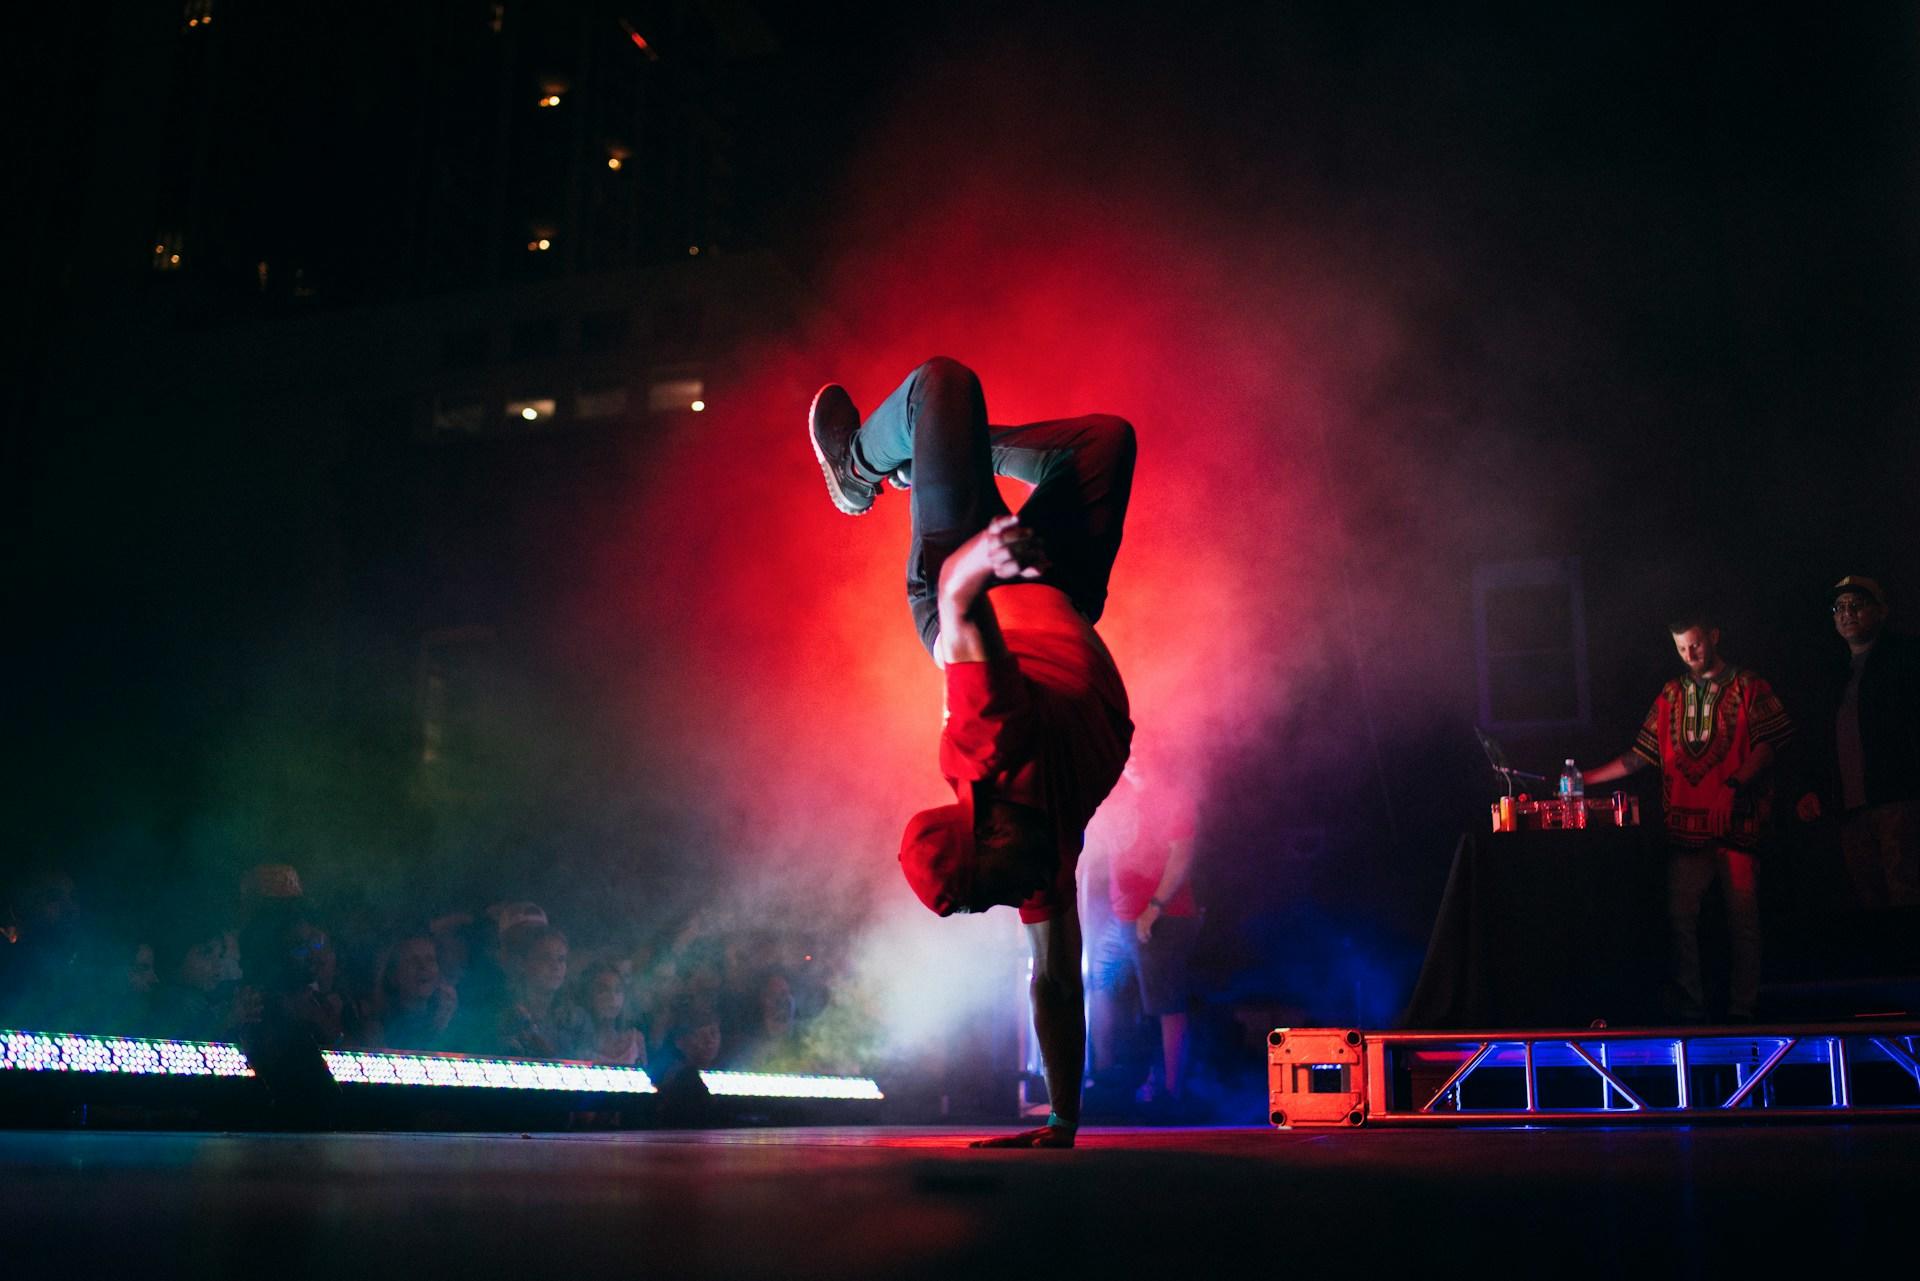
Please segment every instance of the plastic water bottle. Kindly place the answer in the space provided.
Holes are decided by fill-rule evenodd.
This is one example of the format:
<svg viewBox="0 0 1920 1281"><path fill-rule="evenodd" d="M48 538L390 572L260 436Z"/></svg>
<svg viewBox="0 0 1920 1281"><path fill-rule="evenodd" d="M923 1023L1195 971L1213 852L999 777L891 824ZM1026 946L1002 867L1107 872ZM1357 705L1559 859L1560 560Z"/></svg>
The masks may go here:
<svg viewBox="0 0 1920 1281"><path fill-rule="evenodd" d="M1585 826L1584 786L1582 774L1574 759L1567 759L1559 783L1559 798L1562 804L1564 827L1573 828Z"/></svg>

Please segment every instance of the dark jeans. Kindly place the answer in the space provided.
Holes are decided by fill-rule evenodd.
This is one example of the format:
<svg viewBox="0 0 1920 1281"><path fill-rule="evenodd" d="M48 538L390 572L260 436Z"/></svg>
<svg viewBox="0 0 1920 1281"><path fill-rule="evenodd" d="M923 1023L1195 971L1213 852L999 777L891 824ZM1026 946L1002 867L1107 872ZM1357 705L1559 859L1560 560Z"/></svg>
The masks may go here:
<svg viewBox="0 0 1920 1281"><path fill-rule="evenodd" d="M992 478L1002 474L1034 486L1019 512L1021 522L1039 535L1052 564L1039 581L1060 588L1090 623L1100 618L1129 500L1135 459L1134 429L1123 419L1100 414L1014 426L990 426L978 376L957 361L937 356L918 367L863 423L856 439L856 458L875 477L910 463L912 532L907 569L908 598L922 641L931 653L939 630L937 591L940 568L949 555L1007 508Z"/></svg>

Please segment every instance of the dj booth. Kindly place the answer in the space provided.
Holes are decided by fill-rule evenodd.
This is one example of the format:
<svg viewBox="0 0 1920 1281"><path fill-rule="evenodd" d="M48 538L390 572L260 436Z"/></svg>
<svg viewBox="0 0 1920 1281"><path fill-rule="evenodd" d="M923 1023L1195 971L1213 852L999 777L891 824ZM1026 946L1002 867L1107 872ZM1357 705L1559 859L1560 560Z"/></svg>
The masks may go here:
<svg viewBox="0 0 1920 1281"><path fill-rule="evenodd" d="M1613 1026L1656 1023L1666 967L1665 856L1663 827L1594 823L1581 827L1467 833L1457 845L1423 968L1401 1025L1408 1028L1585 1027L1600 1019Z"/></svg>

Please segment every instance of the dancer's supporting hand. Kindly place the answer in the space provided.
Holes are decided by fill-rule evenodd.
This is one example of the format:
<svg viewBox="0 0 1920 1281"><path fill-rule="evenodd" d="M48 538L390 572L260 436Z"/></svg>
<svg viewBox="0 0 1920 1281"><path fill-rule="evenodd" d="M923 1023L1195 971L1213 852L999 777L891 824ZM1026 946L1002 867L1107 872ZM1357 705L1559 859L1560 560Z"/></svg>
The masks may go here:
<svg viewBox="0 0 1920 1281"><path fill-rule="evenodd" d="M980 1149L1015 1148L1039 1148L1068 1149L1074 1146L1076 1131L1073 1127L1049 1125L1018 1134L974 1141L968 1146Z"/></svg>

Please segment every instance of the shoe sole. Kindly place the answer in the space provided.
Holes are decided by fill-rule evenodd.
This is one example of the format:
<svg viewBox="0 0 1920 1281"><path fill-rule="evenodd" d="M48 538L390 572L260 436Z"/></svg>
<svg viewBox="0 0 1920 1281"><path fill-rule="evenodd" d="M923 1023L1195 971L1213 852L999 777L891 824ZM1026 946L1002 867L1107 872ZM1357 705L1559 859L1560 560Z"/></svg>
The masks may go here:
<svg viewBox="0 0 1920 1281"><path fill-rule="evenodd" d="M825 479L831 500L842 513L855 516L866 515L873 507L873 496L869 497L864 506L854 504L843 492L835 469L826 456L820 441L818 411L821 399L831 389L837 388L839 384L829 383L819 389L812 400L808 413L808 431L810 444Z"/></svg>

